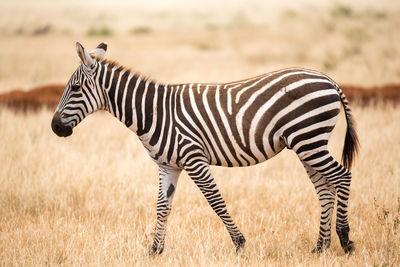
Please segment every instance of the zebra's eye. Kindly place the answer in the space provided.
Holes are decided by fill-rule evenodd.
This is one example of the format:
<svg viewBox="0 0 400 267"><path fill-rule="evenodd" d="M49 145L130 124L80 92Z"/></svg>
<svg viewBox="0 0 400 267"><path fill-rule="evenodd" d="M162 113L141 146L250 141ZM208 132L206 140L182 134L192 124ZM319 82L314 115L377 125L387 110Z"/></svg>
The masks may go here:
<svg viewBox="0 0 400 267"><path fill-rule="evenodd" d="M74 92L79 92L80 88L80 86L78 85L74 85L71 87L71 91Z"/></svg>

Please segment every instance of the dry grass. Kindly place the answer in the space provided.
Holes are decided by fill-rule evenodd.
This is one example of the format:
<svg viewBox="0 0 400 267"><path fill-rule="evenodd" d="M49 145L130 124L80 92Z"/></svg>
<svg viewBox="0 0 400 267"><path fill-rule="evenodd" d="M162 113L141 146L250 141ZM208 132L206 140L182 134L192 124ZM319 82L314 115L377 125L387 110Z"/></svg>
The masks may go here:
<svg viewBox="0 0 400 267"><path fill-rule="evenodd" d="M392 107L379 106L354 109L363 150L354 167L350 211L351 238L356 242L356 252L350 257L344 255L335 234L331 249L319 256L310 254L318 235L319 205L314 189L293 152L285 151L268 162L249 168L213 168L213 172L232 215L247 239L246 247L240 255L236 255L227 231L186 174L181 176L170 217L165 250L162 256L148 257L147 252L152 241L158 184L157 169L135 136L113 118L102 113L93 115L76 128L73 136L63 139L56 137L50 130L51 111L22 115L0 108L0 266L77 265L89 266L206 265L268 265L388 266L400 264L400 154L400 111ZM336 2L311 0L295 1L226 1L224 5L214 1L174 1L163 4L159 1L143 1L128 4L122 1L0 1L0 92L17 87L29 88L39 84L66 82L78 63L73 43L80 40L89 49L105 39L109 42L108 56L163 81L174 82L235 80L281 68L295 65L322 70L339 82L366 84L379 84L400 81L399 0L368 1ZM331 151L339 159L343 140L343 119L331 141ZM50 24L49 32L33 36L34 31Z"/></svg>
<svg viewBox="0 0 400 267"><path fill-rule="evenodd" d="M399 112L394 107L355 108L362 149L354 167L350 208L351 237L356 243L356 252L351 257L345 256L335 234L331 249L319 256L309 254L317 238L319 218L319 204L312 186L295 154L287 150L268 162L250 168L214 168L213 172L234 218L248 241L243 252L237 257L225 228L201 195L199 191L185 174L181 176L170 217L165 252L162 256L148 257L147 252L152 241L157 191L157 170L135 136L114 118L103 113L92 115L79 125L71 137L64 139L57 138L50 130L51 111L43 111L37 114L17 115L5 110L0 111L1 136L0 165L0 265L8 266L13 265L134 265L266 265L366 265L391 266L400 264L400 178L399 155L400 145ZM342 119L331 140L331 150L338 158L343 143L344 119Z"/></svg>

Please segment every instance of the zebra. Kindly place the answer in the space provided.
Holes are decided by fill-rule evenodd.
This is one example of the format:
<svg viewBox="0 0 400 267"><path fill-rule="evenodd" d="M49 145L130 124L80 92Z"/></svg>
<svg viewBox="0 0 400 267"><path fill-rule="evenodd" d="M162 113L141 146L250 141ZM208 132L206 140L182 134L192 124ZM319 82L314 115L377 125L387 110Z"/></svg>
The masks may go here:
<svg viewBox="0 0 400 267"><path fill-rule="evenodd" d="M230 235L237 252L244 246L246 240L228 212L224 200L210 171L210 165L237 167L254 165L273 157L285 148L293 150L298 156L315 188L321 207L319 235L313 253L319 253L330 247L331 239L331 222L336 199L337 207L336 230L342 247L347 254L355 250L354 242L349 239L348 207L351 179L350 167L358 151L359 143L349 103L341 89L332 79L317 71L298 68L287 68L236 82L211 84L196 83L184 84L161 84L134 72L116 62L104 58L108 43L102 42L92 52L87 52L78 41L75 48L81 62L67 83L51 123L52 130L60 137L70 136L74 128L88 115L98 110L106 110L135 132L153 160L159 166L159 183L154 240L150 249L150 254L161 254L164 249L167 222L180 173L184 170L198 187L212 208L222 221ZM327 147L329 137L338 119L342 103L347 124L341 164L332 157Z"/></svg>

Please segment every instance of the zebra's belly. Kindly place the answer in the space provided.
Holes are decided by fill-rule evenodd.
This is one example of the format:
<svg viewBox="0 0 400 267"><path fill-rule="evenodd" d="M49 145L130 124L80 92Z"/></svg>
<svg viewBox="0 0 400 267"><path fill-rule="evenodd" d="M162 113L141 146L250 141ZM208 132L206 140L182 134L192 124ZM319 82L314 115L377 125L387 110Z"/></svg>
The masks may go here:
<svg viewBox="0 0 400 267"><path fill-rule="evenodd" d="M210 155L210 165L230 167L241 167L254 165L265 161L273 157L279 153L285 148L285 144L283 140L279 138L273 139L273 145L274 149L269 150L268 153L263 153L259 151L257 147L264 146L269 141L265 139L258 140L258 143L263 143L257 145L257 143L250 143L246 146L240 145L232 137L232 142L230 145L230 149L222 150L212 149L216 152Z"/></svg>
<svg viewBox="0 0 400 267"><path fill-rule="evenodd" d="M244 146L241 144L233 137L227 142L221 139L217 143L215 139L211 144L210 139L201 141L199 138L193 138L193 136L185 136L181 139L176 136L170 136L171 140L168 143L172 145L169 149L146 145L146 142L143 143L148 152L149 156L159 165L167 165L176 168L183 168L188 162L192 161L191 155L199 155L211 165L230 167L241 167L254 165L263 162L279 153L279 152L285 148L285 142L279 138L276 138L274 145L275 149L267 153L269 154L257 153L257 149L255 144L251 144L250 146ZM268 142L268 140L261 140L262 143Z"/></svg>

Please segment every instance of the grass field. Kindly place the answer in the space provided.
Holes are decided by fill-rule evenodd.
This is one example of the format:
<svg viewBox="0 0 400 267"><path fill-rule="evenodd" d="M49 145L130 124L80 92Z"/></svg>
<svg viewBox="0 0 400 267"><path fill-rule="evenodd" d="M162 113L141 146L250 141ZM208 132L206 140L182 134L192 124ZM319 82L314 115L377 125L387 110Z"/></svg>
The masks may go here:
<svg viewBox="0 0 400 267"><path fill-rule="evenodd" d="M231 213L247 239L246 247L240 255L236 255L228 234L223 225L186 174L181 176L170 217L164 254L154 257L147 256L153 233L157 192L157 170L136 137L114 118L101 113L92 115L80 124L70 138L60 139L50 129L51 112L43 111L36 114L16 115L6 110L0 111L1 136L0 161L2 165L0 172L0 265L122 265L233 265L338 265L366 265L391 266L400 264L400 179L399 152L400 146L399 111L391 107L354 108L362 149L354 168L349 210L351 237L356 243L356 252L351 256L346 256L340 247L338 239L334 234L331 249L319 256L309 254L317 239L319 219L319 203L311 183L293 152L285 151L266 163L246 168L213 168L213 172ZM338 158L343 143L344 117L331 140L331 149Z"/></svg>
<svg viewBox="0 0 400 267"><path fill-rule="evenodd" d="M180 178L168 224L165 252L159 256L148 256L156 220L156 204L158 187L157 168L135 136L114 118L102 112L92 115L81 123L68 138L59 138L50 130L52 111L44 110L33 113L15 113L0 106L0 266L76 266L189 265L212 266L297 266L398 266L400 262L400 108L381 104L362 108L353 103L353 109L362 148L354 166L349 210L350 236L357 246L352 256L345 255L334 233L330 249L318 256L309 253L317 241L320 207L313 187L295 153L287 150L267 162L248 168L211 168L232 216L247 239L246 248L237 256L226 229L191 180L183 173ZM161 81L174 82L235 80L294 65L321 70L339 82L373 85L400 81L399 41L400 5L397 1L354 1L352 5L311 0L289 5L292 1L276 1L270 6L261 1L236 2L223 8L208 0L203 5L175 0L171 6L152 1L146 4L119 1L106 2L28 1L0 1L0 92L18 87L27 88L40 84L66 82L78 63L74 45L79 40L89 49L105 39L109 44L108 56ZM342 115L330 143L330 149L338 160L341 156L345 127Z"/></svg>

